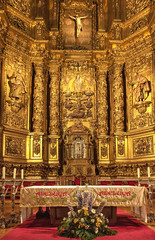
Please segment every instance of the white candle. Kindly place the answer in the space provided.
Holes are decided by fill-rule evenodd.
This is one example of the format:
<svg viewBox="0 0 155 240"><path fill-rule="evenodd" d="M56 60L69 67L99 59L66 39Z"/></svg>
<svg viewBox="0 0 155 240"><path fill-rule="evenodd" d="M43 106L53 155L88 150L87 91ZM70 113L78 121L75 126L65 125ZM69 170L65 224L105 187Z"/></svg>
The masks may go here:
<svg viewBox="0 0 155 240"><path fill-rule="evenodd" d="M5 165L2 169L2 179L5 179Z"/></svg>
<svg viewBox="0 0 155 240"><path fill-rule="evenodd" d="M138 178L140 178L140 168L138 166L137 171Z"/></svg>
<svg viewBox="0 0 155 240"><path fill-rule="evenodd" d="M21 169L21 179L24 179L24 169Z"/></svg>
<svg viewBox="0 0 155 240"><path fill-rule="evenodd" d="M16 168L14 168L13 177L14 180L16 177Z"/></svg>
<svg viewBox="0 0 155 240"><path fill-rule="evenodd" d="M150 178L150 169L149 165L147 169L148 171L148 178Z"/></svg>

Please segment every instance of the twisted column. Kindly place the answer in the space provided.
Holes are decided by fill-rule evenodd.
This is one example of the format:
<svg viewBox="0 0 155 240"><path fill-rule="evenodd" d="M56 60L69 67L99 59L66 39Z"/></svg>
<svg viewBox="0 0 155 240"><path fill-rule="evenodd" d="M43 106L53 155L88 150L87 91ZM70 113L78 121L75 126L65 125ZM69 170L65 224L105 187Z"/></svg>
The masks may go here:
<svg viewBox="0 0 155 240"><path fill-rule="evenodd" d="M50 72L51 81L50 84L50 108L49 106L50 112L50 118L49 131L50 135L56 135L58 136L60 132L59 128L60 126L60 118L59 113L60 109L59 108L60 104L59 99L59 73L57 72Z"/></svg>
<svg viewBox="0 0 155 240"><path fill-rule="evenodd" d="M100 72L98 73L97 86L97 94L98 112L98 130L99 136L106 135L108 134L108 112L107 93L107 82L106 80L107 76L107 72Z"/></svg>
<svg viewBox="0 0 155 240"><path fill-rule="evenodd" d="M44 101L44 92L45 88L44 83L44 77L42 64L35 63L34 65L35 69L34 87L34 91L33 100L34 98L33 105L33 120L32 118L33 124L33 132L43 132L44 130L44 116L45 112Z"/></svg>
<svg viewBox="0 0 155 240"><path fill-rule="evenodd" d="M114 68L113 85L113 116L114 128L114 132L123 132L125 128L124 123L124 96L123 77L122 72L123 68L122 64L114 64Z"/></svg>

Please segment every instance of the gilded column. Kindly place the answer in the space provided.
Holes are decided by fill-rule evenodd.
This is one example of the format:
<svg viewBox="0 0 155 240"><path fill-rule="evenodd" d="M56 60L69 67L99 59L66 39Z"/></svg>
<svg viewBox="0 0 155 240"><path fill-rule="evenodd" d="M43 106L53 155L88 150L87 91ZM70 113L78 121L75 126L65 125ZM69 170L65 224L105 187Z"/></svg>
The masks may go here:
<svg viewBox="0 0 155 240"><path fill-rule="evenodd" d="M43 68L42 64L35 63L34 68L35 66L35 70L34 87L33 105L33 132L43 132L44 130L44 112L45 114L44 107L44 81Z"/></svg>
<svg viewBox="0 0 155 240"><path fill-rule="evenodd" d="M38 162L42 162L43 160L43 138L44 132L45 126L44 128L45 110L45 95L44 97L45 89L45 79L44 72L43 63L39 62L40 63L35 62L37 63L34 63L34 69L35 73L34 78L34 85L33 104L33 116L32 120L33 126L33 132L29 135L31 135L31 152L30 156L31 160L29 161Z"/></svg>
<svg viewBox="0 0 155 240"><path fill-rule="evenodd" d="M107 95L107 72L99 72L98 76L97 85L97 96L98 108L98 112L97 117L98 115L98 132L99 136L106 135L108 134L108 112Z"/></svg>
<svg viewBox="0 0 155 240"><path fill-rule="evenodd" d="M114 131L115 133L119 132L123 132L125 128L124 121L124 88L123 77L122 70L123 72L123 67L122 63L115 63L113 67L114 72L113 81L113 119Z"/></svg>
<svg viewBox="0 0 155 240"><path fill-rule="evenodd" d="M50 87L50 103L49 110L50 114L49 131L49 140L50 138L49 145L49 163L54 164L59 164L59 148L60 130L60 118L59 113L60 109L60 101L59 97L60 91L60 87L59 70L58 63L52 63L50 67Z"/></svg>
<svg viewBox="0 0 155 240"><path fill-rule="evenodd" d="M97 142L98 148L98 152L99 164L102 164L109 163L109 150L108 131L108 94L107 75L107 66L106 62L101 61L103 62L98 61L100 62L97 65L97 106L98 106L97 110L97 114L98 132L98 144Z"/></svg>

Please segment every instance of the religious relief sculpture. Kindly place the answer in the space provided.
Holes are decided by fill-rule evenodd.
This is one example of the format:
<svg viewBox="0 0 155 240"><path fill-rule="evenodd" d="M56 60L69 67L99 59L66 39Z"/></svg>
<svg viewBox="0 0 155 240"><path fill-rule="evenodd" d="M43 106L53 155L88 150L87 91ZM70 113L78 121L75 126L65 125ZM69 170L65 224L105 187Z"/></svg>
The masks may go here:
<svg viewBox="0 0 155 240"><path fill-rule="evenodd" d="M143 102L147 100L151 91L151 86L150 82L147 78L140 74L136 73L135 78L135 80L133 86L133 97L134 103Z"/></svg>
<svg viewBox="0 0 155 240"><path fill-rule="evenodd" d="M7 101L9 105L10 105L13 112L19 112L21 108L23 108L25 104L25 98L26 90L25 83L23 77L19 74L15 74L15 71L11 76L7 75L8 83L10 89L9 94L9 99Z"/></svg>
<svg viewBox="0 0 155 240"><path fill-rule="evenodd" d="M70 119L68 120L77 119L90 119L94 118L95 97L94 88L95 88L93 80L92 82L90 73L83 73L79 74L79 72L76 74L69 74L63 77L62 81L61 82L62 84L61 88L63 93L62 101L61 99L63 110L63 117Z"/></svg>
<svg viewBox="0 0 155 240"><path fill-rule="evenodd" d="M25 156L26 152L25 150L26 144L26 143L25 139L19 138L18 137L6 136L5 141L5 154L8 155L21 157Z"/></svg>
<svg viewBox="0 0 155 240"><path fill-rule="evenodd" d="M153 154L153 137L151 136L148 137L140 138L134 140L133 143L133 152L134 156L142 155Z"/></svg>
<svg viewBox="0 0 155 240"><path fill-rule="evenodd" d="M81 17L78 15L74 15L76 16L69 16L71 19L75 21L75 38L78 38L80 33L83 29L82 21L80 20L87 18L87 16Z"/></svg>

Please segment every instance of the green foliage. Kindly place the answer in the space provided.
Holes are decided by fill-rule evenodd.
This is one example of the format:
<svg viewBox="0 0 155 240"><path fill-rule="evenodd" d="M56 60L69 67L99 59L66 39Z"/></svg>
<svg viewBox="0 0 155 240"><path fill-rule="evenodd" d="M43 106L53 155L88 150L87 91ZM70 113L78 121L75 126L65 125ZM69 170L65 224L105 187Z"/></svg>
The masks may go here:
<svg viewBox="0 0 155 240"><path fill-rule="evenodd" d="M68 213L68 217L63 219L60 226L58 228L58 235L65 237L72 238L79 238L83 240L90 240L94 239L99 236L113 235L117 234L117 231L113 231L107 227L107 220L103 214L102 213L96 214L96 213L95 209L89 210L88 207L82 207L81 209L76 212L75 216L73 216L71 212Z"/></svg>

